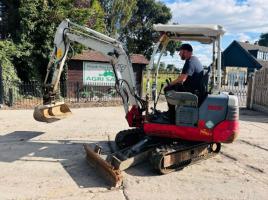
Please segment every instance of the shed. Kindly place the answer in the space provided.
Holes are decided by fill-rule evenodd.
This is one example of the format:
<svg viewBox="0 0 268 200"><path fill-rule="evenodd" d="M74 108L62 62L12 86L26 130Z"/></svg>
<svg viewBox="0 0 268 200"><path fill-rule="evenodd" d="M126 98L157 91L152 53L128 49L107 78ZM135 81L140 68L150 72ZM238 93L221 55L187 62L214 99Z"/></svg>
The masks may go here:
<svg viewBox="0 0 268 200"><path fill-rule="evenodd" d="M115 80L114 81L114 77L111 64L109 63L109 59L105 56L99 52L91 50L86 50L81 53L74 56L69 60L68 64L67 79L68 83L78 83L81 85L87 85L102 86L113 85ZM132 64L133 69L136 82L136 87L139 94L142 95L142 82L143 72L146 66L149 62L143 55L139 54L133 54L129 56Z"/></svg>

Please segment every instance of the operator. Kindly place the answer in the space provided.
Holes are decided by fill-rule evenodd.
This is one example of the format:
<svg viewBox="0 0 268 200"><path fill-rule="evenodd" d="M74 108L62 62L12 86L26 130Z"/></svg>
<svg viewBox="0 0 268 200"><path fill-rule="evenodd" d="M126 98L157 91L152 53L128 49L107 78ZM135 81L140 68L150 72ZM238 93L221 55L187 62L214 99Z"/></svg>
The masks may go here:
<svg viewBox="0 0 268 200"><path fill-rule="evenodd" d="M185 60L184 67L183 65L182 73L174 80L169 83L164 89L165 95L169 90L174 90L180 92L190 92L197 95L199 97L200 95L203 75L203 67L201 63L197 57L193 55L193 49L191 45L186 43L180 46L180 47L176 49L179 53L181 60ZM175 106L168 104L168 109L169 107L168 113L171 121L175 123Z"/></svg>

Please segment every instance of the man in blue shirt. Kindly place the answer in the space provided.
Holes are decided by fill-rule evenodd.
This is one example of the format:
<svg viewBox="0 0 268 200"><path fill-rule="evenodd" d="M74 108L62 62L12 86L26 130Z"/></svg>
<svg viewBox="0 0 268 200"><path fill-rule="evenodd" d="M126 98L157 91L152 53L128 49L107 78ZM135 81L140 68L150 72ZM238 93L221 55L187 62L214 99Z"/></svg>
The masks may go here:
<svg viewBox="0 0 268 200"><path fill-rule="evenodd" d="M183 44L177 49L182 60L185 60L185 63L183 67L182 72L177 78L169 83L169 85L164 88L165 93L168 91L173 90L183 92L190 92L194 94L198 94L202 89L201 87L202 85L203 71L203 67L201 63L197 57L193 55L193 49L191 45L186 43L184 44ZM171 117L172 122L175 118L175 106L168 104L169 110L169 114Z"/></svg>

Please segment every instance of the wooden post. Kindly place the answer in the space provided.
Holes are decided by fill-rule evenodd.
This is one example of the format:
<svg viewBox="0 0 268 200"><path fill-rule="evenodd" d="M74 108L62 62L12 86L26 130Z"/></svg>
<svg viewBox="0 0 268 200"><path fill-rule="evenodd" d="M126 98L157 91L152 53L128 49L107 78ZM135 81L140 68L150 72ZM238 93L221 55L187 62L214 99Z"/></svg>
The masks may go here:
<svg viewBox="0 0 268 200"><path fill-rule="evenodd" d="M252 78L252 82L251 93L250 102L249 109L252 109L253 105L253 99L254 101L253 97L254 99L255 87L255 82L256 70L255 70L253 75Z"/></svg>
<svg viewBox="0 0 268 200"><path fill-rule="evenodd" d="M3 95L4 97L3 90L3 80L2 71L2 67L0 64L0 108L2 108L3 104Z"/></svg>
<svg viewBox="0 0 268 200"><path fill-rule="evenodd" d="M254 75L250 74L252 75L249 75L247 82L247 99L246 103L247 109L250 109L251 100L252 86L252 82L253 78L251 77Z"/></svg>

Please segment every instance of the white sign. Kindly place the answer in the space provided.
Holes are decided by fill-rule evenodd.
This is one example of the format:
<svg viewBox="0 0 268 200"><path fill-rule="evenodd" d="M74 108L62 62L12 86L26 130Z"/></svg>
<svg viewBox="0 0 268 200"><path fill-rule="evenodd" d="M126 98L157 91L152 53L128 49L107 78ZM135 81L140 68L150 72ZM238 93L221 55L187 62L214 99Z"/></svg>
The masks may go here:
<svg viewBox="0 0 268 200"><path fill-rule="evenodd" d="M99 63L83 62L83 83L85 84L104 85L110 85L115 84L115 77L111 65L106 63Z"/></svg>

